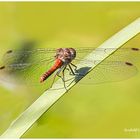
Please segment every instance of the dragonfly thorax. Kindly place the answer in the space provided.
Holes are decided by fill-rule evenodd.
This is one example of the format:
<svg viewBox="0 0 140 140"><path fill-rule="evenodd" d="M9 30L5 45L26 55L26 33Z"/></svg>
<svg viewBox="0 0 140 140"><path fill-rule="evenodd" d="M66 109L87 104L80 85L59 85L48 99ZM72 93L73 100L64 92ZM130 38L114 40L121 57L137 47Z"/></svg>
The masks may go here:
<svg viewBox="0 0 140 140"><path fill-rule="evenodd" d="M71 48L60 48L58 49L57 49L55 58L58 59L62 60L64 63L69 63L76 57L76 53L75 49Z"/></svg>

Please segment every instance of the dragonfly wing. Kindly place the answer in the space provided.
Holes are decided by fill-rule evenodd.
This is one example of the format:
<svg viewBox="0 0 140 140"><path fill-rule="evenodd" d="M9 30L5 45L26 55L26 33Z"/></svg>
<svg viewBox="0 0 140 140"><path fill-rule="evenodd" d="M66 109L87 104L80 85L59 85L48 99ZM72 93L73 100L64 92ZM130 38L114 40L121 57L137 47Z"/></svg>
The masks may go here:
<svg viewBox="0 0 140 140"><path fill-rule="evenodd" d="M40 61L39 63L29 64L29 63L20 64L19 65L17 64L6 65L6 66L0 69L0 80L8 82L15 82L15 81L21 84L34 85L40 85L39 79L41 75L45 73L54 63L54 59L49 60L51 61Z"/></svg>
<svg viewBox="0 0 140 140"><path fill-rule="evenodd" d="M44 59L48 60L53 57L55 56L56 50L55 48L37 48L39 49L25 50L10 50L6 52L3 58L4 63L10 63L14 61L14 63L24 63L28 61L32 62L33 63L37 61L37 62ZM121 48L119 49L115 52L111 56L112 61L117 61L115 60L124 61L124 60L131 61L138 61L138 59L137 59L140 55L140 48L136 47L138 48ZM90 48L86 47L87 48L75 48L77 55L77 60L82 58L93 51L97 51L105 53L111 50L115 50L115 48L105 48L107 49L101 48L93 48L95 47Z"/></svg>
<svg viewBox="0 0 140 140"><path fill-rule="evenodd" d="M24 50L10 50L5 53L3 57L3 60L4 64L13 64L11 63L17 64L21 64L29 62L30 63L38 63L43 60L45 59L46 61L52 59L53 56L54 58L56 50L55 49L51 49L41 48L40 49Z"/></svg>
<svg viewBox="0 0 140 140"><path fill-rule="evenodd" d="M89 84L97 84L109 82L117 82L128 79L129 78L137 74L138 70L137 70L136 66L135 66L131 63L130 62L116 61L105 61L101 63L96 66L93 70L93 71L88 74L87 75L80 83ZM78 71L78 76L83 77L84 77L85 74L81 73L83 72ZM95 63L98 63L98 61L95 61Z"/></svg>
<svg viewBox="0 0 140 140"><path fill-rule="evenodd" d="M55 52L54 49L33 49L35 50L31 50L17 51L19 50L12 51L12 50L7 52L4 56L3 59L3 66L0 67L0 80L4 81L11 82L11 79L16 79L15 81L22 82L31 85L40 84L39 81L40 76L45 72L53 65L55 57L54 59Z"/></svg>
<svg viewBox="0 0 140 140"><path fill-rule="evenodd" d="M29 84L29 85L40 84L39 81L40 76L50 68L53 64L56 49L46 49L45 48L41 49L25 50L21 51L15 50L10 50L4 55L3 60L4 64L0 69L0 73L3 73L4 70L9 75L15 76L22 77L21 80L22 81ZM86 81L88 83L99 83L116 81L120 81L128 78L136 74L138 69L134 66L133 62L132 65L127 64L125 63L130 61L129 60L136 61L136 62L140 59L136 59L139 57L139 48L121 48L123 49L118 49L114 54L110 56L103 62L99 65L89 74L85 77L88 77ZM77 58L75 59L75 63L77 63L82 60L83 57L87 54L94 50L99 51L106 52L111 50L109 49L115 49L113 48L109 48L105 49L99 48L78 48L77 50L76 48L77 54ZM87 63L93 63L93 61L89 60L86 60L85 66L85 68ZM0 79L4 80L8 79L4 77L6 76L0 76ZM83 73L80 73L79 76L84 76ZM94 60L94 63L98 62L98 60Z"/></svg>
<svg viewBox="0 0 140 140"><path fill-rule="evenodd" d="M111 55L108 57L110 61L128 61L134 63L139 63L140 53L140 48L136 47L137 48L132 48L132 47L130 48L120 48ZM77 53L77 56L75 61L76 63L80 60L84 58L87 54L92 53L90 52L97 50L95 51L105 53L116 50L115 48L105 48L107 49L101 48L78 48L80 49L76 49ZM101 53L100 54L101 56Z"/></svg>
<svg viewBox="0 0 140 140"><path fill-rule="evenodd" d="M85 83L97 84L98 83L112 82L124 80L129 78L135 75L138 71L135 65L135 64L139 63L140 51L140 49L138 48L121 48L119 49L111 55L98 65L96 66L92 72L91 72L85 77L86 81ZM82 48L77 54L77 58L72 62L75 63L75 64L80 62L81 61L83 65L83 68L84 70L84 67L87 68L87 64L89 63L93 64L94 63L99 63L99 60L93 60L83 59L82 55L86 53L86 48L82 53ZM116 48L107 48L105 49L101 48L97 48L96 51L100 51L101 52L106 53L111 50L113 50ZM84 76L84 74L80 73L81 76ZM82 69L82 73L83 71ZM88 51L88 48L87 49Z"/></svg>

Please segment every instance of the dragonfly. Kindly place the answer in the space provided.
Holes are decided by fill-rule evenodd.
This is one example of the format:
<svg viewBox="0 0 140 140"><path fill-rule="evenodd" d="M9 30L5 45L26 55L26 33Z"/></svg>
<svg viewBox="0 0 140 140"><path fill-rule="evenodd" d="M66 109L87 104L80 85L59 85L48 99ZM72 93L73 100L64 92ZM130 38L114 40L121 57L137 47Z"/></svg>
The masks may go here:
<svg viewBox="0 0 140 140"><path fill-rule="evenodd" d="M66 69L71 75L76 75L81 78L80 79L84 77L86 75L82 69L78 69L76 65L78 62L83 61L83 70L88 65L85 64L90 63L97 63L100 61L98 60L93 60L93 61L83 58L90 52L95 50L100 52L104 52L105 53L111 50L115 50L115 48L105 48L107 49L99 48L34 48L36 49L28 50L8 50L4 55L2 61L3 59L3 64L0 68L0 80L6 81L10 81L9 80L8 76L13 77L18 77L19 80L23 82L30 85L41 85L41 83L45 83L51 87L56 79L58 78L55 77L61 78L64 84L63 88L67 89L66 84L65 84L68 80L69 79L65 79L65 73ZM138 62L138 58L140 55L140 48L132 48L128 47L130 48L121 48L119 49L114 53L98 65L97 65L93 71L84 78L83 83L90 84L97 84L109 82L116 82L124 80L129 78L137 74L138 70L136 66L134 65ZM50 81L46 81L51 77L54 77Z"/></svg>

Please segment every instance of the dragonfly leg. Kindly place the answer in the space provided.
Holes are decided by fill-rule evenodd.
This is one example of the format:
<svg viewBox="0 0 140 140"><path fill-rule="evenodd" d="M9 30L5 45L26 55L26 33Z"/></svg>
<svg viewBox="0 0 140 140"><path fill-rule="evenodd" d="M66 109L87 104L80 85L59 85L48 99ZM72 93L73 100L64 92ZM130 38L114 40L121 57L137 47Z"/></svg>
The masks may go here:
<svg viewBox="0 0 140 140"><path fill-rule="evenodd" d="M57 75L57 73L56 73L53 78L52 84L51 84L50 88L53 86L55 79Z"/></svg>
<svg viewBox="0 0 140 140"><path fill-rule="evenodd" d="M73 75L69 67L68 69L66 66L66 69L69 73L69 75Z"/></svg>
<svg viewBox="0 0 140 140"><path fill-rule="evenodd" d="M70 70L70 74L75 75L75 73L72 68L70 64L68 65Z"/></svg>
<svg viewBox="0 0 140 140"><path fill-rule="evenodd" d="M74 76L75 74L73 70L69 64L68 67L69 65L69 69L66 67L68 66L66 66L62 68L61 67L59 71L57 71L57 72L54 76L53 81L51 85L51 88L55 80L56 76L57 76L62 79L63 83L64 83L64 87L66 90L67 92L67 89L66 84L67 80L65 80L65 70L69 70ZM63 76L59 75L61 71L62 71L62 75ZM64 70L62 70L62 69L63 69ZM70 80L71 80L71 79L70 78Z"/></svg>
<svg viewBox="0 0 140 140"><path fill-rule="evenodd" d="M56 75L61 78L64 84L64 88L67 90L65 82L66 82L65 79L64 70L65 72L66 67L67 66L65 66L62 71L62 76L60 75L59 74L61 70L57 72L57 74Z"/></svg>
<svg viewBox="0 0 140 140"><path fill-rule="evenodd" d="M77 66L72 63L70 63L74 68L75 66L75 72L77 70Z"/></svg>
<svg viewBox="0 0 140 140"><path fill-rule="evenodd" d="M65 73L66 66L65 66L62 72L62 76L64 77L62 77L64 84L64 88L67 90L65 82L67 82L65 80L65 76L64 71Z"/></svg>
<svg viewBox="0 0 140 140"><path fill-rule="evenodd" d="M52 84L51 84L50 88L53 86L56 76L61 77L59 74L61 72L62 68L60 68L55 74L53 78Z"/></svg>
<svg viewBox="0 0 140 140"><path fill-rule="evenodd" d="M68 70L70 75L75 75L76 72L77 71L77 66L71 63L68 65L69 66L69 68L66 67L65 69ZM70 65L71 64L74 67L74 71L73 71L72 67ZM75 72L74 71L75 71Z"/></svg>
<svg viewBox="0 0 140 140"><path fill-rule="evenodd" d="M52 84L51 84L50 88L53 86L56 76L60 77L62 79L60 75L58 74L60 73L62 69L59 69L59 71L57 71L53 78Z"/></svg>

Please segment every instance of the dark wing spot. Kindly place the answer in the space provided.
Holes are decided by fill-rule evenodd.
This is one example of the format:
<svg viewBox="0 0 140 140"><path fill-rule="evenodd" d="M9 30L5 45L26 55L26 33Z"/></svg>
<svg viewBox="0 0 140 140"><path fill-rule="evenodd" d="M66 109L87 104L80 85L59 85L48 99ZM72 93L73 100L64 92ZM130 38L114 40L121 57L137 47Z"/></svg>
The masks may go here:
<svg viewBox="0 0 140 140"><path fill-rule="evenodd" d="M5 66L1 66L0 69L0 70L5 69Z"/></svg>
<svg viewBox="0 0 140 140"><path fill-rule="evenodd" d="M125 64L129 66L133 66L133 64L129 62L125 62Z"/></svg>
<svg viewBox="0 0 140 140"><path fill-rule="evenodd" d="M14 52L11 50L9 50L5 53L9 53L7 54Z"/></svg>
<svg viewBox="0 0 140 140"><path fill-rule="evenodd" d="M139 51L139 48L130 48L135 51Z"/></svg>

